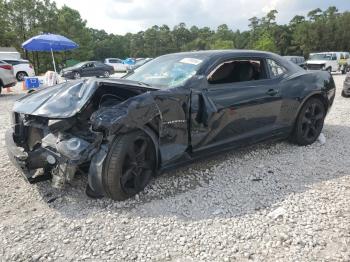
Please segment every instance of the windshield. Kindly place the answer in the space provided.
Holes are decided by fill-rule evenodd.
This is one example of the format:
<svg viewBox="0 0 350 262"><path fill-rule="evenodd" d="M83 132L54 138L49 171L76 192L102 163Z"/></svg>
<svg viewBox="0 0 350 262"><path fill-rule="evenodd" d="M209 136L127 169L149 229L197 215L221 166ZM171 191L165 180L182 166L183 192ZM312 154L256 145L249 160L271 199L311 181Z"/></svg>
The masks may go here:
<svg viewBox="0 0 350 262"><path fill-rule="evenodd" d="M197 71L200 67L203 61L204 60L188 56L170 55L162 56L151 61L142 66L137 69L131 74L126 76L125 78L131 80L145 83L146 84L158 87L173 87L178 86L182 84L187 80L196 74Z"/></svg>
<svg viewBox="0 0 350 262"><path fill-rule="evenodd" d="M333 57L329 54L311 54L310 56L310 60L331 60L332 58Z"/></svg>

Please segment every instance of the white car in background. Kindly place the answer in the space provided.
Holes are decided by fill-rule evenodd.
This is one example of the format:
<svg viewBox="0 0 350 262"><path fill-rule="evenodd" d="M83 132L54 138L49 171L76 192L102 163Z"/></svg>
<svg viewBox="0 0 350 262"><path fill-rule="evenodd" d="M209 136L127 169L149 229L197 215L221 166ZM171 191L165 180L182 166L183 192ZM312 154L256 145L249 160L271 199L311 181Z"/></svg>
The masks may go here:
<svg viewBox="0 0 350 262"><path fill-rule="evenodd" d="M124 64L122 60L118 58L106 58L104 61L104 63L113 67L115 72L126 72L130 70L130 65Z"/></svg>
<svg viewBox="0 0 350 262"><path fill-rule="evenodd" d="M15 83L17 82L13 72L13 66L5 62L0 60L0 94L3 88L11 87L17 84Z"/></svg>
<svg viewBox="0 0 350 262"><path fill-rule="evenodd" d="M342 61L344 64L344 59L348 65L350 63L349 54L348 52L323 52L321 53L311 53L310 55L310 59L306 62L306 66L308 70L323 70L331 72L336 72L341 71L344 75L345 71L345 67L342 66L341 63Z"/></svg>
<svg viewBox="0 0 350 262"><path fill-rule="evenodd" d="M2 61L5 61L7 63L12 65L13 67L14 74L16 77L18 81L23 81L25 76L26 77L28 76L30 77L35 76L35 72L32 65L28 60L18 59L6 59Z"/></svg>

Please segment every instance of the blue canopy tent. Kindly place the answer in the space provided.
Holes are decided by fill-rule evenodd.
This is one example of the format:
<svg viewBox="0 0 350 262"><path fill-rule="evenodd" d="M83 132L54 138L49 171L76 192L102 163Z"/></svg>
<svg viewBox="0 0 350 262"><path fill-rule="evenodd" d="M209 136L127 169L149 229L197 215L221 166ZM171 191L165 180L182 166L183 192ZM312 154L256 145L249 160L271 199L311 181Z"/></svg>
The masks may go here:
<svg viewBox="0 0 350 262"><path fill-rule="evenodd" d="M36 36L33 37L26 41L22 44L22 48L23 48L28 51L44 51L51 52L53 62L54 70L56 73L56 68L54 56L53 52L56 51L64 51L74 49L80 47L75 42L65 37L60 35L53 34L47 33L49 34L43 34Z"/></svg>

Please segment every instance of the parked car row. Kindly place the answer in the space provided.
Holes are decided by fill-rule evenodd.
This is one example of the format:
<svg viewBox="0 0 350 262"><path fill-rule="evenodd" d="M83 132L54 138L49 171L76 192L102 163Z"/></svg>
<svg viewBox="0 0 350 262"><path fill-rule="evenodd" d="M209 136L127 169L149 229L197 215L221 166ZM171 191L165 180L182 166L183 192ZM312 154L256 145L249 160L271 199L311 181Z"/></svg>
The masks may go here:
<svg viewBox="0 0 350 262"><path fill-rule="evenodd" d="M108 65L113 66L115 72L128 72L134 70L139 67L148 62L152 60L152 58L141 58L131 59L131 58L124 60L117 58L106 58L104 62L104 63Z"/></svg>
<svg viewBox="0 0 350 262"><path fill-rule="evenodd" d="M345 74L349 68L350 62L350 57L349 52L324 52L320 53L311 53L310 55L310 59L306 62L306 66L308 70L322 70L330 72L340 72L343 74Z"/></svg>
<svg viewBox="0 0 350 262"><path fill-rule="evenodd" d="M340 72L343 74L350 71L350 56L349 52L323 52L319 53L311 53L309 59L310 60L305 61L304 57L300 56L285 56L286 59L294 63L307 70L321 70L331 72L329 73L336 72Z"/></svg>

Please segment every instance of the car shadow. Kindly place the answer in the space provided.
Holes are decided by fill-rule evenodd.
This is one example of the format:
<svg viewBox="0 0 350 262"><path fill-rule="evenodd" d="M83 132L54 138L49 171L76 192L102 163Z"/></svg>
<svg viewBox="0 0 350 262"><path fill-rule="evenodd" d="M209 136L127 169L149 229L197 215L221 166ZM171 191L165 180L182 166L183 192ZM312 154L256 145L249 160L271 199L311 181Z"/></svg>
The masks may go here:
<svg viewBox="0 0 350 262"><path fill-rule="evenodd" d="M317 184L349 175L350 161L338 161L344 159L343 150L338 150L340 144L350 153L350 144L341 142L346 140L350 131L349 127L334 125L326 125L323 131L328 141L322 146L319 141L308 147L301 147L285 142L265 143L216 156L164 174L152 181L145 191L133 198L119 203L106 198L96 200L88 198L85 194L86 177L80 176L63 190L52 189L49 182L39 183L36 187L42 198L50 207L56 210L63 216L73 218L85 218L97 213L106 212L116 215L120 214L139 217L175 217L186 220L201 220L219 217L224 218L237 217L270 210L275 208L293 194L300 194L309 190Z"/></svg>

